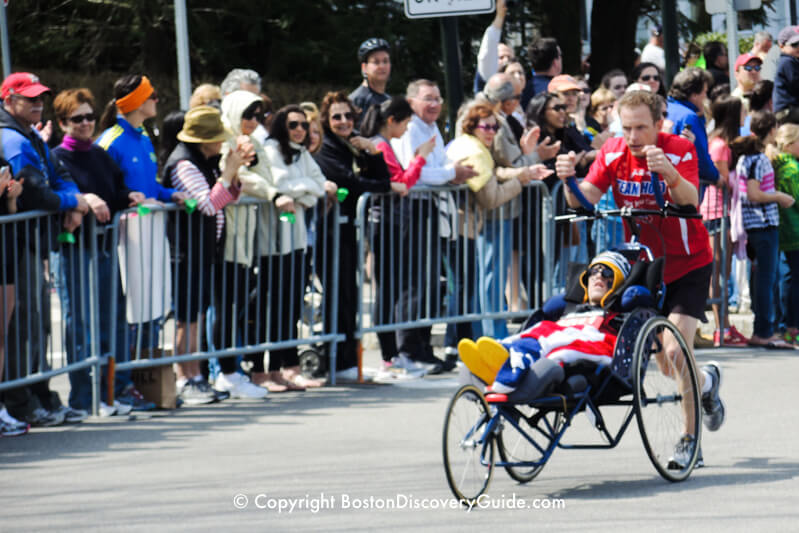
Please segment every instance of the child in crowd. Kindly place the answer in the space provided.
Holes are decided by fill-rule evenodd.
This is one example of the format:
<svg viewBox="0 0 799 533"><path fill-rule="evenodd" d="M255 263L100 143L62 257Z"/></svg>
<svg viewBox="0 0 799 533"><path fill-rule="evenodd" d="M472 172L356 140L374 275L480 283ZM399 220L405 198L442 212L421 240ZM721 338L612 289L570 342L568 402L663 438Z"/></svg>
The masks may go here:
<svg viewBox="0 0 799 533"><path fill-rule="evenodd" d="M775 139L777 122L773 112L759 111L752 114L751 126L752 136L736 138L731 147L737 163L736 170L740 188L743 225L747 236L747 248L754 261L750 280L753 294L754 332L749 341L749 345L777 349L789 349L794 347L774 334L770 317L773 304L773 288L777 274L779 251L779 208L789 208L795 203L794 198L786 193L777 191L775 187L774 170L768 157L764 154L765 146L772 143Z"/></svg>

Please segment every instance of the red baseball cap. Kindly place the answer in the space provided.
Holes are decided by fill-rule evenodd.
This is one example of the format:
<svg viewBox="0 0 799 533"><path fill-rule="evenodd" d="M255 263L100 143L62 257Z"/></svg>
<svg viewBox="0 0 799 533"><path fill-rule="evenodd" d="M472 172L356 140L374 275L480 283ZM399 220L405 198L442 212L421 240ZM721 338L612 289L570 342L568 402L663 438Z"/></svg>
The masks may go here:
<svg viewBox="0 0 799 533"><path fill-rule="evenodd" d="M18 72L10 75L4 80L0 89L0 96L4 101L8 96L17 94L26 97L36 97L46 92L52 92L49 88L40 83L39 78L33 74L25 72Z"/></svg>
<svg viewBox="0 0 799 533"><path fill-rule="evenodd" d="M547 88L548 92L564 92L574 90L581 90L581 89L576 80L571 75L557 75L549 83Z"/></svg>
<svg viewBox="0 0 799 533"><path fill-rule="evenodd" d="M762 64L762 59L756 55L750 53L746 53L738 56L735 62L734 69L736 71L742 66L749 62L751 60L755 59Z"/></svg>

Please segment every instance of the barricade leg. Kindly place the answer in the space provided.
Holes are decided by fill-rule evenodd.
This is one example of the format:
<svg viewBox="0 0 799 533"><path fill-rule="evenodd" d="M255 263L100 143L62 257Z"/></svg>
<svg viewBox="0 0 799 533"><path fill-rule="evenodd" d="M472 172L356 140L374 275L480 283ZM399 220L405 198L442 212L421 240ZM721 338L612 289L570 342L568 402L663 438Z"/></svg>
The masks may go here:
<svg viewBox="0 0 799 533"><path fill-rule="evenodd" d="M270 328L272 333L272 340L276 342L297 339L297 323L300 317L303 291L302 271L303 267L302 250L296 250L287 254L270 256L269 260L272 264L272 273L278 273L269 280L270 284L269 292L272 311ZM297 346L280 349L270 350L269 371L274 372L299 366L298 351Z"/></svg>
<svg viewBox="0 0 799 533"><path fill-rule="evenodd" d="M90 301L88 268L90 260L88 251L75 245L63 247L60 265L63 267L64 281L57 286L62 306L62 318L64 325L66 353L68 364L82 361L89 357L91 342L89 324L89 305ZM70 407L77 409L92 410L93 383L94 379L90 374L90 368L82 368L69 373L70 390L68 402Z"/></svg>

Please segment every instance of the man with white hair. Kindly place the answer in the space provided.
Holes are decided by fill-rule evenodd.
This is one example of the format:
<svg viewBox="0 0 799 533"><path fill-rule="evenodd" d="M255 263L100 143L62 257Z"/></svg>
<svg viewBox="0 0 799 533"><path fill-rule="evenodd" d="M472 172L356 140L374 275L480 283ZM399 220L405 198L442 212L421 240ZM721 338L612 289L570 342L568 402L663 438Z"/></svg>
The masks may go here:
<svg viewBox="0 0 799 533"><path fill-rule="evenodd" d="M759 57L762 62L762 69L760 73L760 78L773 81L776 74L777 64L780 53L779 47L774 46L772 35L767 31L760 31L755 34L751 53Z"/></svg>
<svg viewBox="0 0 799 533"><path fill-rule="evenodd" d="M244 90L258 94L261 92L262 84L262 80L260 76L255 70L237 68L230 71L223 80L220 86L223 97L237 90Z"/></svg>

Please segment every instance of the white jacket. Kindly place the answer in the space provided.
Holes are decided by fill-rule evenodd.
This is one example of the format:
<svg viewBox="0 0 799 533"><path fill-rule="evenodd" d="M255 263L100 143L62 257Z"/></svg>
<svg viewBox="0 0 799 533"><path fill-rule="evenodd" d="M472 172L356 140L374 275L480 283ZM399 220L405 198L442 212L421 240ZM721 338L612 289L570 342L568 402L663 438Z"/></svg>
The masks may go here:
<svg viewBox="0 0 799 533"><path fill-rule="evenodd" d="M325 195L324 184L326 180L319 167L305 147L294 143L289 143L292 148L299 151L290 164L286 164L277 141L271 138L266 141L264 149L269 164L274 185L278 194L290 197L294 200L295 208L295 220L293 224L279 221L277 210L273 208L267 223L273 226L276 232L279 225L278 246L280 255L296 250L304 250L307 246L306 208L312 208L316 206L317 201Z"/></svg>
<svg viewBox="0 0 799 533"><path fill-rule="evenodd" d="M249 266L253 265L256 228L258 237L258 247L260 255L267 255L275 235L270 235L270 229L258 223L258 206L252 204L246 205L232 204L225 207L225 219L226 234L224 260ZM277 194L272 178L268 159L261 144L250 136L258 161L253 167L241 166L238 173L242 186L241 200L248 197L262 200L273 209L272 201ZM220 167L224 169L225 159L229 149L236 149L236 138L241 134L241 115L252 103L261 100L258 96L247 91L235 91L225 97L222 103L222 113L223 121L232 134L223 148Z"/></svg>

